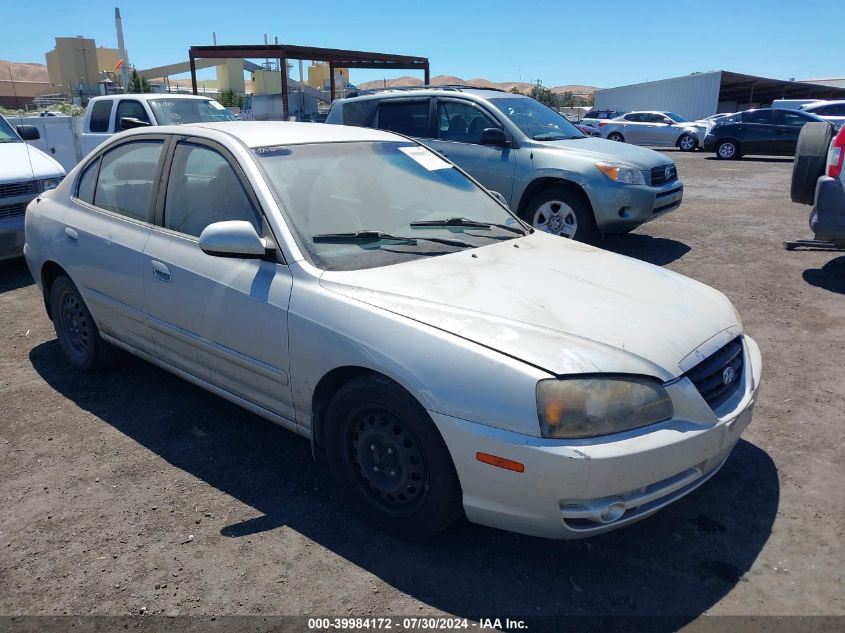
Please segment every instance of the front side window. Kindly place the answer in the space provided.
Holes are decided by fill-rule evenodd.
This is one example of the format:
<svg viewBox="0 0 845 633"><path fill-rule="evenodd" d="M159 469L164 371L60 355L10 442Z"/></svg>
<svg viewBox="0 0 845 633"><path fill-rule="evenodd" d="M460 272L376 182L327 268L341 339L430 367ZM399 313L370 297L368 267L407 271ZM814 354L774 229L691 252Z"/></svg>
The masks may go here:
<svg viewBox="0 0 845 633"><path fill-rule="evenodd" d="M483 129L498 127L492 119L478 108L470 104L453 101L440 101L437 108L438 124L438 138L445 140L458 141L468 143L480 143Z"/></svg>
<svg viewBox="0 0 845 633"><path fill-rule="evenodd" d="M192 123L207 122L232 121L236 118L223 106L216 101L208 99L186 99L163 98L147 100L156 120L159 125L175 125Z"/></svg>
<svg viewBox="0 0 845 633"><path fill-rule="evenodd" d="M511 120L527 136L533 140L544 141L585 138L585 135L581 132L561 114L533 99L522 97L490 99L490 103Z"/></svg>
<svg viewBox="0 0 845 633"><path fill-rule="evenodd" d="M164 227L194 237L199 237L205 227L216 222L231 220L243 220L251 223L259 234L262 230L259 215L246 193L232 166L221 154L204 146L181 143L175 149L169 178L164 215Z"/></svg>
<svg viewBox="0 0 845 633"><path fill-rule="evenodd" d="M91 132L98 133L103 133L108 132L110 119L113 103L111 99L104 100L95 102L93 105L89 125Z"/></svg>
<svg viewBox="0 0 845 633"><path fill-rule="evenodd" d="M665 112L665 116L675 122L680 123L689 122L688 119L676 113L670 112Z"/></svg>
<svg viewBox="0 0 845 633"><path fill-rule="evenodd" d="M427 135L429 104L429 100L422 101L385 101L380 104L378 115L378 128L410 136L422 137Z"/></svg>
<svg viewBox="0 0 845 633"><path fill-rule="evenodd" d="M129 100L123 99L118 103L115 120L117 129L123 129L121 122L121 118L133 118L143 122L150 123L149 118L144 108L142 103L136 100Z"/></svg>
<svg viewBox="0 0 845 633"><path fill-rule="evenodd" d="M8 122L0 115L0 143L22 142L21 139Z"/></svg>
<svg viewBox="0 0 845 633"><path fill-rule="evenodd" d="M456 252L464 248L482 246L517 237L524 231L520 223L485 191L436 154L421 146L403 142L367 142L325 143L256 148L254 153L302 250L315 265L328 270L352 270L389 265ZM404 240L382 239L378 234L387 234ZM461 226L461 219L475 223L469 226Z"/></svg>
<svg viewBox="0 0 845 633"><path fill-rule="evenodd" d="M163 141L158 140L126 142L103 155L94 195L94 205L135 220L148 221L151 206L155 189L155 176L163 145Z"/></svg>

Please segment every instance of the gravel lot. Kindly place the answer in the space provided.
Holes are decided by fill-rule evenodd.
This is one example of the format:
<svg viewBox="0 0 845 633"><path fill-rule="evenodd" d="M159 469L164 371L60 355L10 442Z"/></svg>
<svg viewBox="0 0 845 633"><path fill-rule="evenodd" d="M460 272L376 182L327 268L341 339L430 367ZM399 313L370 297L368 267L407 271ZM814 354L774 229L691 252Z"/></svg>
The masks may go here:
<svg viewBox="0 0 845 633"><path fill-rule="evenodd" d="M626 529L580 542L545 541L461 523L434 541L412 544L389 538L350 514L335 495L321 465L312 461L309 443L143 362L130 358L108 373L80 376L64 362L37 290L22 259L0 263L0 402L0 615L171 614L248 614L534 616L570 614L669 614L691 619L703 614L845 615L843 536L845 495L842 447L845 388L845 256L836 253L784 251L782 240L809 237L808 209L789 202L790 160L770 159L718 162L708 154L671 152L687 185L681 209L629 235L606 240L604 247L687 274L728 294L764 353L764 382L753 422L723 470L709 484L650 519Z"/></svg>

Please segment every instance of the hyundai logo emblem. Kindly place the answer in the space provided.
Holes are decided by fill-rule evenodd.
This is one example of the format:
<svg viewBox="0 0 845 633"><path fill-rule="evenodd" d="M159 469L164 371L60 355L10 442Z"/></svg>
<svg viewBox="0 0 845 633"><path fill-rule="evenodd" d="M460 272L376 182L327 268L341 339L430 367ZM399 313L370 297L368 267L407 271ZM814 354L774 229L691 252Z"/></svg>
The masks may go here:
<svg viewBox="0 0 845 633"><path fill-rule="evenodd" d="M674 170L672 166L667 166L664 173L665 177L666 180L670 180L673 176L673 174Z"/></svg>
<svg viewBox="0 0 845 633"><path fill-rule="evenodd" d="M731 384L735 378L735 371L733 367L729 366L724 369L722 376L722 380L724 385L726 386Z"/></svg>

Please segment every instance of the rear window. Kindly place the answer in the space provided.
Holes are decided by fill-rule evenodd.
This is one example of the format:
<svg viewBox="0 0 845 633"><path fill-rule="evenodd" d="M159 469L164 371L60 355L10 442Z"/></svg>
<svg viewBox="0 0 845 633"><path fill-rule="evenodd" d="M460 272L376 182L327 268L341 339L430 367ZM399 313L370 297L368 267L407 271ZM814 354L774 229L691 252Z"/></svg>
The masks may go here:
<svg viewBox="0 0 845 633"><path fill-rule="evenodd" d="M104 100L93 103L89 127L91 132L100 133L108 132L110 116L113 103L113 100Z"/></svg>

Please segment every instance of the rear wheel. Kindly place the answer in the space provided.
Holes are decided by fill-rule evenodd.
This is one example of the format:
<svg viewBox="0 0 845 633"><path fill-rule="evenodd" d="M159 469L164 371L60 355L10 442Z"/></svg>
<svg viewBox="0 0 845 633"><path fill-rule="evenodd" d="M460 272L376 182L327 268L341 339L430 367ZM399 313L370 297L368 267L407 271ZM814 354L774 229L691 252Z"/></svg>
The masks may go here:
<svg viewBox="0 0 845 633"><path fill-rule="evenodd" d="M821 122L812 122L804 125L798 138L793 168L790 195L793 202L809 205L814 203L816 184L818 180L824 173L828 151L833 134L833 129L830 124Z"/></svg>
<svg viewBox="0 0 845 633"><path fill-rule="evenodd" d="M112 363L117 353L116 349L104 341L100 336L99 331L77 288L67 276L59 276L53 281L50 291L51 316L59 343L65 356L72 365L78 369L85 371L102 368Z"/></svg>
<svg viewBox="0 0 845 633"><path fill-rule="evenodd" d="M613 133L608 134L607 139L608 140L619 142L624 142L624 138L621 133L615 132L611 132Z"/></svg>
<svg viewBox="0 0 845 633"><path fill-rule="evenodd" d="M593 213L587 202L579 195L567 187L553 186L540 192L529 202L523 215L523 219L531 224L535 229L552 234L584 242L589 242L598 238L598 231Z"/></svg>
<svg viewBox="0 0 845 633"><path fill-rule="evenodd" d="M689 152L693 151L697 148L698 144L698 140L691 134L685 133L679 139L677 144L678 148L682 151Z"/></svg>
<svg viewBox="0 0 845 633"><path fill-rule="evenodd" d="M380 375L368 375L354 379L341 388L331 401L327 409L323 436L328 465L339 491L356 512L386 531L407 538L425 538L441 532L461 514L461 494L459 482L448 450L429 416L418 402L396 383Z"/></svg>
<svg viewBox="0 0 845 633"><path fill-rule="evenodd" d="M718 145L716 149L716 155L718 159L727 160L737 159L741 156L738 144L733 140L723 140Z"/></svg>

